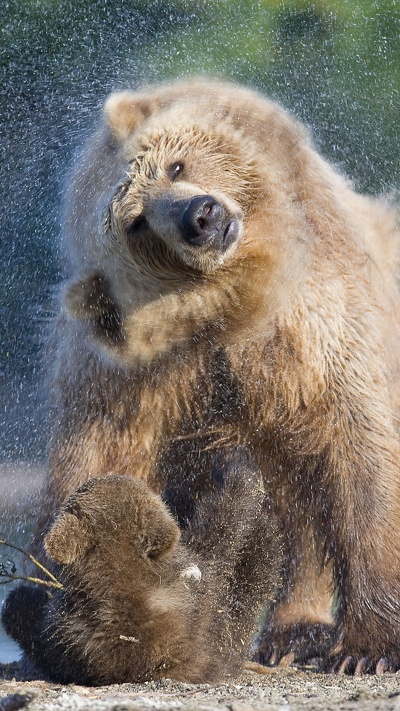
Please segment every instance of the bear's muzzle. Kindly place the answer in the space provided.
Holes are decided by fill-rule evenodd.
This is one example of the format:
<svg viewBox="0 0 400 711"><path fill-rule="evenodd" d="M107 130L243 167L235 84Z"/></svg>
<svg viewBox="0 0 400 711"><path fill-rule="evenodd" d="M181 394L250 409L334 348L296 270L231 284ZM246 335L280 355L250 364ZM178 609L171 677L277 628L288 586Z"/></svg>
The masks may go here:
<svg viewBox="0 0 400 711"><path fill-rule="evenodd" d="M174 212L177 219L177 226L183 239L192 246L209 246L220 251L225 251L239 236L239 221L227 214L222 204L209 195L199 195L188 201L177 201Z"/></svg>

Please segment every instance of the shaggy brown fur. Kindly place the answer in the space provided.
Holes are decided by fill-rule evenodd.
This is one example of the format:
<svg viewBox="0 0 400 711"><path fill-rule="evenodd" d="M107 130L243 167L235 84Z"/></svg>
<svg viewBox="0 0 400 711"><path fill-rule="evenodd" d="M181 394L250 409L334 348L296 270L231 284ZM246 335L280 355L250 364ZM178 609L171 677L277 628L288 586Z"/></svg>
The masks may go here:
<svg viewBox="0 0 400 711"><path fill-rule="evenodd" d="M282 604L271 623L280 655L283 642L279 631L298 623L330 624L331 588L338 587L337 638L328 655L333 664L360 659L361 668L375 669L382 656L400 664L400 459L398 421L399 399L399 296L396 283L397 241L393 214L384 202L360 196L316 152L303 128L280 108L248 89L206 80L112 95L105 106L104 123L91 141L70 183L64 223L71 260L71 278L64 290L64 307L56 327L54 427L43 522L83 480L117 471L138 476L159 492L174 478L184 490L197 477L178 445L198 436L245 443L263 472L265 485L286 532L287 566ZM170 449L179 467L169 467Z"/></svg>
<svg viewBox="0 0 400 711"><path fill-rule="evenodd" d="M264 496L259 473L251 468L242 454L235 452L235 456L223 464L224 481L208 500L203 501L181 540L178 526L159 496L151 492L145 483L131 477L111 476L90 480L68 499L45 539L45 547L50 557L59 564L57 572L66 589L51 596L41 589L23 586L11 593L2 612L6 629L22 646L29 656L51 679L62 683L99 684L134 682L167 677L190 682L214 682L239 673L248 654L259 616L277 588L281 560L277 532L263 506Z"/></svg>

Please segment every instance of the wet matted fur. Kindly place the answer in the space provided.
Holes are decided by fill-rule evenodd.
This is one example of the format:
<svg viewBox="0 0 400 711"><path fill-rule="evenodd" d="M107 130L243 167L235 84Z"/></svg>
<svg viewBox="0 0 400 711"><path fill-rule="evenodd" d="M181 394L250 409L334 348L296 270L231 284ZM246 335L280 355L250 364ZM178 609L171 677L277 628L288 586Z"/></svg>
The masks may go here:
<svg viewBox="0 0 400 711"><path fill-rule="evenodd" d="M70 257L70 277L63 291L63 307L54 331L53 432L40 532L55 510L85 479L117 472L142 478L157 492L172 484L183 491L208 485L195 437L245 444L263 473L265 488L285 530L286 569L281 602L270 622L268 643L278 647L278 656L302 624L332 629L331 594L337 587L336 638L327 655L333 665L350 658L373 670L382 657L400 665L399 335L398 250L394 213L384 201L360 196L315 150L304 128L284 111L255 92L233 85L201 79L110 96L105 106L103 124L92 138L73 174L66 199L64 230Z"/></svg>

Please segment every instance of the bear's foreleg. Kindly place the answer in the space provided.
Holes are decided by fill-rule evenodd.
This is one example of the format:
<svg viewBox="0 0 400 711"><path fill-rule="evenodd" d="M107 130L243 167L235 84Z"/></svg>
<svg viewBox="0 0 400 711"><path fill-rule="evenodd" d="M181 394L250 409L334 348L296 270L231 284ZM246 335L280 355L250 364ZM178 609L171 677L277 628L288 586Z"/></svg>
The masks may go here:
<svg viewBox="0 0 400 711"><path fill-rule="evenodd" d="M323 566L321 556L317 556L315 532L310 529L300 532L297 527L296 543L293 542L293 530L290 537L287 531L285 537L287 550L285 571L283 576L284 584L258 639L257 649L254 659L259 663L269 665L296 663L304 664L312 660L326 656L336 636L332 609L333 591L332 565Z"/></svg>
<svg viewBox="0 0 400 711"><path fill-rule="evenodd" d="M396 434L389 414L384 419L385 407L371 397L369 404L363 403L364 409L349 409L343 402L336 419L337 436L327 452L323 472L327 517L319 522L325 536L326 554L334 561L334 575L339 591L338 640L331 650L328 665L333 670L360 673L367 671L378 671L385 667L400 668L400 474L399 469L400 453Z"/></svg>

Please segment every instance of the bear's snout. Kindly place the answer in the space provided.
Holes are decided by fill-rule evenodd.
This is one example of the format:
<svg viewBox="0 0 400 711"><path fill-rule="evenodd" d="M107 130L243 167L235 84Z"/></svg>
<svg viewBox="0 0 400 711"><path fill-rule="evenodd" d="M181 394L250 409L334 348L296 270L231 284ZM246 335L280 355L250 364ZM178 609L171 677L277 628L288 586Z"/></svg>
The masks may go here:
<svg viewBox="0 0 400 711"><path fill-rule="evenodd" d="M211 246L219 250L224 251L239 237L239 221L227 214L222 204L210 195L200 195L191 199L190 202L184 201L177 210L180 232L183 239L192 246Z"/></svg>
<svg viewBox="0 0 400 711"><path fill-rule="evenodd" d="M192 199L188 206L184 211L182 217L181 232L183 237L192 244L203 244L208 241L211 236L215 231L220 232L222 224L224 211L221 204L214 200L209 194L204 196L198 196Z"/></svg>

